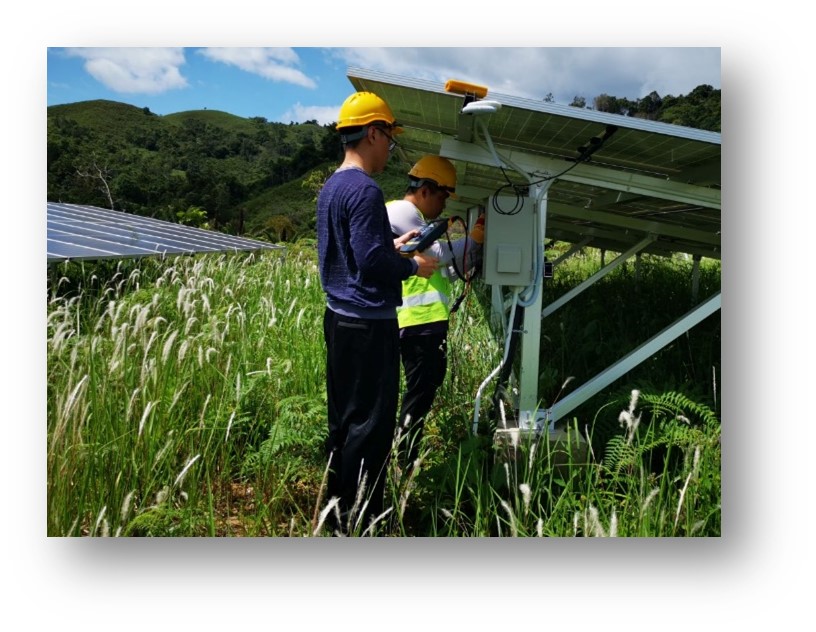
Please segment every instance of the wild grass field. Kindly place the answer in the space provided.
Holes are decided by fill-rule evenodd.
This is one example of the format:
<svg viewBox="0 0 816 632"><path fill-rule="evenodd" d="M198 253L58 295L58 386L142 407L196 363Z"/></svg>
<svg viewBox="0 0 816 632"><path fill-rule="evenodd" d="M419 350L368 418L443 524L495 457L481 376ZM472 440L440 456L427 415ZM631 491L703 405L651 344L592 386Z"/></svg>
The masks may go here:
<svg viewBox="0 0 816 632"><path fill-rule="evenodd" d="M306 240L280 253L219 255L60 265L50 270L47 305L47 534L53 536L329 536L322 522L332 503L324 494L326 420L322 320L324 303L313 245ZM618 536L622 537L719 536L721 531L721 459L719 397L719 312L575 411L563 426L569 445L530 440L508 448L495 446L491 432L473 436L470 431L476 390L501 359L503 343L489 330L484 287L475 282L451 322L448 375L426 424L427 436L420 467L405 478L393 465L388 473L386 516L369 528L359 524L357 535L396 536ZM644 257L639 266L625 265L543 323L540 392L546 407L684 313L691 305L691 262ZM561 264L545 289L545 305L600 267L598 252L588 251ZM699 296L720 290L720 262L703 262Z"/></svg>

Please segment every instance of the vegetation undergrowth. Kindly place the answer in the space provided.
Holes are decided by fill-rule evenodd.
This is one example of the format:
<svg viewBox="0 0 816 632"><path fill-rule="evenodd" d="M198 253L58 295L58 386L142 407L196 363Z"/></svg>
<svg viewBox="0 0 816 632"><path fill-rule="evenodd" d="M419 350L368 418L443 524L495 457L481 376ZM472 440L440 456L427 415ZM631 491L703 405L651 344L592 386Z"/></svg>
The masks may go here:
<svg viewBox="0 0 816 632"><path fill-rule="evenodd" d="M324 496L325 385L322 322L324 301L312 242L304 241L280 253L213 255L90 264L61 264L50 270L47 314L47 533L52 536L330 536L324 524L333 502ZM472 435L473 399L480 384L501 359L501 343L491 332L482 289L476 282L451 323L448 375L427 421L422 456L410 472L389 467L385 515L373 525L357 525L355 535L408 536L720 536L720 424L714 376L719 369L718 316L709 318L640 372L634 371L564 420L555 439L508 435L494 442L492 434ZM685 296L667 302L661 292L691 284L688 263L675 259L644 262L633 290L632 270L624 268L589 291L585 302L543 326L540 394L553 400L564 393L563 382L581 383L605 367L609 357L625 355L637 334L641 343L688 307ZM571 279L572 267L598 265L590 256L563 263L548 291L557 295ZM719 263L703 268L700 295L719 284Z"/></svg>

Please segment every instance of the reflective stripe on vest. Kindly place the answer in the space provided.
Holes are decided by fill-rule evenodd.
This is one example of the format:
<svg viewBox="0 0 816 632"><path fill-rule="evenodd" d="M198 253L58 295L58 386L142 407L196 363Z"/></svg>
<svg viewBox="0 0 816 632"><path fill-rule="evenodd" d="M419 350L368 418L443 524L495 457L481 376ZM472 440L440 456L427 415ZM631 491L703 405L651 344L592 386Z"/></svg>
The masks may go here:
<svg viewBox="0 0 816 632"><path fill-rule="evenodd" d="M398 309L404 309L424 305L430 305L441 302L447 305L450 301L449 297L435 290L430 290L430 291L403 297L403 305Z"/></svg>
<svg viewBox="0 0 816 632"><path fill-rule="evenodd" d="M429 279L417 276L413 276L403 282L403 305L397 309L400 328L429 323L448 320L451 289L450 281L437 269Z"/></svg>

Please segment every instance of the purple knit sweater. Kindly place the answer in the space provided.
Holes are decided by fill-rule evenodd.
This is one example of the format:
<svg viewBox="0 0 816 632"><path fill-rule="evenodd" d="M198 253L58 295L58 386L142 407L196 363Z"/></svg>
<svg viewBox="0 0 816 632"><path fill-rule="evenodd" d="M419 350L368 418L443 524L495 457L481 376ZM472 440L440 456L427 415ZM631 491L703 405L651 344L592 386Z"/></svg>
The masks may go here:
<svg viewBox="0 0 816 632"><path fill-rule="evenodd" d="M396 318L396 306L401 305L401 281L415 273L417 265L413 260L401 257L394 249L392 233L381 189L371 177L360 169L351 168L336 171L325 183L318 198L317 209L317 226L319 269L322 284L329 306L336 311L365 318Z"/></svg>

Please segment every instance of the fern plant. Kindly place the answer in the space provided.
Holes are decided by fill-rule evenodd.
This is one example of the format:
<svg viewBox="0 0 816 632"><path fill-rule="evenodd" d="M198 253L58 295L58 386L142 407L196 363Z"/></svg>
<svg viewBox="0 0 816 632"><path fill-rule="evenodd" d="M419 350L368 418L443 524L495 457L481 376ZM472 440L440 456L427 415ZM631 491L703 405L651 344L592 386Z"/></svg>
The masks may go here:
<svg viewBox="0 0 816 632"><path fill-rule="evenodd" d="M270 425L268 437L262 442L257 450L250 453L243 462L242 475L248 476L268 467L276 461L284 458L291 465L322 466L323 447L327 434L325 398L317 398L299 395L294 395L281 400L275 405L275 416Z"/></svg>
<svg viewBox="0 0 816 632"><path fill-rule="evenodd" d="M640 411L637 417L638 423L634 433L627 435L622 431L606 441L602 465L611 473L617 474L641 464L648 465L651 470L664 469L671 461L670 456L677 451L681 454L696 447L718 445L720 440L720 422L716 414L708 406L693 401L681 393L669 392L659 395L645 394L639 395ZM639 421L645 416L645 422Z"/></svg>

